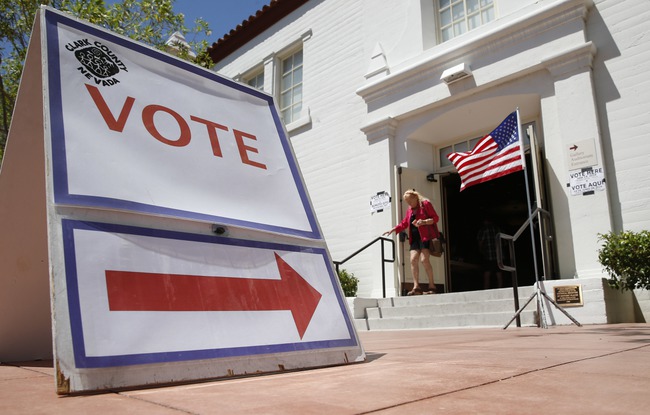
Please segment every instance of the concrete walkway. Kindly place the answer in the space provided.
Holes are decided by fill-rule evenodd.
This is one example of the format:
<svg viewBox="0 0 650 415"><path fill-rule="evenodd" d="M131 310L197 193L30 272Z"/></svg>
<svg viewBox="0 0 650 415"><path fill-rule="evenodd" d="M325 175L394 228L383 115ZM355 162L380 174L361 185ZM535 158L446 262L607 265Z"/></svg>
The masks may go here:
<svg viewBox="0 0 650 415"><path fill-rule="evenodd" d="M648 414L650 398L650 324L625 324L624 325L562 326L548 328L469 329L365 332L359 334L368 357L365 363L177 386L83 396L61 397L55 395L52 361L0 365L0 414L130 414L180 415L185 414L382 414L627 414Z"/></svg>

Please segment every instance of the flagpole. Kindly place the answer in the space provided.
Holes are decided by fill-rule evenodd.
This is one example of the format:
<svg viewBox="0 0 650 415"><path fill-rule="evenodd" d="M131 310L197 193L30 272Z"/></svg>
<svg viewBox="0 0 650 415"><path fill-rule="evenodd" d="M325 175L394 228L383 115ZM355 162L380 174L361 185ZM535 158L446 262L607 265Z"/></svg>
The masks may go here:
<svg viewBox="0 0 650 415"><path fill-rule="evenodd" d="M517 118L517 125L520 144L521 156L525 181L526 195L528 211L528 216L532 215L532 209L530 197L530 190L524 149L524 142L522 133L520 116L518 106L516 110ZM535 238L533 222L532 218L530 218L529 225L533 258L536 290L540 289L539 284L539 280L536 248L535 243ZM541 296L538 296L538 309L541 314L540 319L540 326L546 328L545 318L543 309L543 305L541 302Z"/></svg>
<svg viewBox="0 0 650 415"><path fill-rule="evenodd" d="M503 327L504 331L517 318L517 325L519 328L519 315L528 305L535 296L537 299L537 307L539 314L539 319L538 326L541 328L547 328L544 307L543 297L552 304L561 312L575 324L579 327L582 325L576 320L543 291L541 290L537 264L537 259L533 226L528 177L526 170L525 158L523 144L523 136L521 130L521 124L519 114L519 108L516 109L518 134L520 141L520 145L523 169L525 178L527 202L529 213L529 225L531 236L531 243L532 247L535 273L535 287L533 293L525 304L517 310L512 319ZM515 305L519 303L515 289ZM540 211L536 209L538 217ZM511 252L514 252L511 244ZM515 273L517 268L513 268Z"/></svg>

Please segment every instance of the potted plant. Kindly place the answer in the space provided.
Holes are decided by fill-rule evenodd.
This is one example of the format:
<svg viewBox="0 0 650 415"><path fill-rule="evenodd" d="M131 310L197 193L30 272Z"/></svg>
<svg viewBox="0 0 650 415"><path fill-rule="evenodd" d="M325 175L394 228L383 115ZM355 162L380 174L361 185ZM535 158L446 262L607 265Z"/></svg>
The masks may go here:
<svg viewBox="0 0 650 415"><path fill-rule="evenodd" d="M358 286L358 282L359 282L358 278L354 277L354 274L343 269L338 271L338 277L345 296L348 297L355 297L357 292Z"/></svg>
<svg viewBox="0 0 650 415"><path fill-rule="evenodd" d="M609 275L608 283L612 287L619 290L650 289L650 231L635 232L631 231L623 231L619 233L610 232L605 234L598 234L599 240L604 242L602 247L598 252L598 259Z"/></svg>

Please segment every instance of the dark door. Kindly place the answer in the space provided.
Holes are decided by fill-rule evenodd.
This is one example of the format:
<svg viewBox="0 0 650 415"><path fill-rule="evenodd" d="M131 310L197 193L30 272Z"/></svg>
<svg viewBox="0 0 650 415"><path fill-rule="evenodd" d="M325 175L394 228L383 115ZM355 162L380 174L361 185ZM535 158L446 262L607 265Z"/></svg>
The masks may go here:
<svg viewBox="0 0 650 415"><path fill-rule="evenodd" d="M485 217L489 217L505 234L514 235L525 222L528 217L528 210L526 194L526 184L523 170L468 188L460 192L460 177L457 173L444 176L442 180L445 215L447 219L445 224L449 269L446 283L448 292L472 291L484 289L482 261L478 250L477 234ZM523 232L515 246L515 253L519 286L532 285L535 281L533 254L530 232ZM503 287L512 287L511 273L503 271ZM534 232L536 248L539 256L539 232ZM492 275L491 288L496 288L496 276ZM535 192L531 189L531 203L534 204ZM526 155L528 165L530 167L530 156ZM510 263L507 257L504 262Z"/></svg>

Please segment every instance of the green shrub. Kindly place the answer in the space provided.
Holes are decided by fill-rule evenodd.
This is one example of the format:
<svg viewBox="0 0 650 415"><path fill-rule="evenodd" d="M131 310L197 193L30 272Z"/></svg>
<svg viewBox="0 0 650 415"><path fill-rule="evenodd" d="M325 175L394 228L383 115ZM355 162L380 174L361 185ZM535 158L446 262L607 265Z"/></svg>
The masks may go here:
<svg viewBox="0 0 650 415"><path fill-rule="evenodd" d="M338 277L345 296L348 297L355 297L357 292L358 286L358 282L359 282L358 278L354 277L354 274L343 269L338 271Z"/></svg>
<svg viewBox="0 0 650 415"><path fill-rule="evenodd" d="M637 288L650 289L650 231L644 231L638 232L624 231L617 234L610 232L606 234L599 234L599 239L605 243L598 252L598 259L610 276L608 282L611 287L624 291Z"/></svg>

